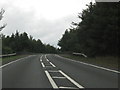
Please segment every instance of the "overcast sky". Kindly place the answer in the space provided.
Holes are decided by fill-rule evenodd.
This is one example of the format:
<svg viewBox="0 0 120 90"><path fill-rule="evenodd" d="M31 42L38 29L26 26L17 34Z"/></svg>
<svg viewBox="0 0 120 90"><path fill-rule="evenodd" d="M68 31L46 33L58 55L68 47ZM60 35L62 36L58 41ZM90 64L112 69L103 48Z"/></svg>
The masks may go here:
<svg viewBox="0 0 120 90"><path fill-rule="evenodd" d="M91 0L0 0L0 8L4 8L5 10L4 17L2 21L2 23L7 23L7 24L6 28L1 32L6 35L10 35L16 31L17 30L21 33L25 31L26 32L30 35L32 35L35 39L39 39L44 43L48 44L48 43L56 47L59 39L63 36L62 35L66 29L70 28L71 22L78 22L81 20L77 18L78 14L78 13L82 12L82 10L86 8L86 4L88 4ZM94 0L91 1L95 2L94 1Z"/></svg>
<svg viewBox="0 0 120 90"><path fill-rule="evenodd" d="M119 2L120 0L94 0L97 2Z"/></svg>

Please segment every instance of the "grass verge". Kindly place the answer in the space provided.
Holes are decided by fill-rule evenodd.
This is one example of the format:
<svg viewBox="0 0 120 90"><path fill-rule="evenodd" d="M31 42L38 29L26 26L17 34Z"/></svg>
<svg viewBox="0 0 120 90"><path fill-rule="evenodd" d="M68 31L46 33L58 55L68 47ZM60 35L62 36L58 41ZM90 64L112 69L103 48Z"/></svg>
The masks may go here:
<svg viewBox="0 0 120 90"><path fill-rule="evenodd" d="M99 66L100 66L111 69L118 70L119 70L120 69L120 64L118 64L118 59L120 59L120 58L116 57L109 56L105 57L101 57L89 58L90 57L86 58L78 56L71 55L67 54L58 54L63 57L72 59L77 61L81 61L87 63L93 64ZM119 69L118 69L118 68L119 68Z"/></svg>
<svg viewBox="0 0 120 90"><path fill-rule="evenodd" d="M24 57L29 56L27 55L18 55L16 56L5 57L1 59L0 57L0 61L2 61L2 65L3 65L10 62Z"/></svg>

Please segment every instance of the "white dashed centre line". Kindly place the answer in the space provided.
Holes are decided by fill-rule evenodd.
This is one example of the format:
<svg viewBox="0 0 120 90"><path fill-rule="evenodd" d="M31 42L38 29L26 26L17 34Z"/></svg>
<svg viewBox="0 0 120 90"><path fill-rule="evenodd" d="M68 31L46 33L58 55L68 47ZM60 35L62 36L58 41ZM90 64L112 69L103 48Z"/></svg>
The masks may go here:
<svg viewBox="0 0 120 90"><path fill-rule="evenodd" d="M85 88L82 86L71 78L63 72L60 70L45 70L45 73L49 81L54 89L65 88L70 89L72 89ZM77 87L79 88L69 87L59 86L59 88L53 79L67 79ZM62 74L63 76L62 77L54 76L51 77L50 73L48 72L53 72L54 73L58 72ZM54 64L47 59L46 55L45 54L45 58L52 66L52 67L56 67ZM51 66L45 66L43 62L41 61L42 66L45 67L49 67ZM42 57L42 56L41 55L41 57ZM42 58L41 59L42 61Z"/></svg>
<svg viewBox="0 0 120 90"><path fill-rule="evenodd" d="M42 61L43 54L40 58L41 63Z"/></svg>

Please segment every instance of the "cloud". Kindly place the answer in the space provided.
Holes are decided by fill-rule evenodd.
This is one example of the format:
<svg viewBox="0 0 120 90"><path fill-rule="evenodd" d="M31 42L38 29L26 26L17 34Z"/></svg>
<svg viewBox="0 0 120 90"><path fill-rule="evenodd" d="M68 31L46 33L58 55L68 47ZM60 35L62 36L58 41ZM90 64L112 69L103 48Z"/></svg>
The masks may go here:
<svg viewBox="0 0 120 90"><path fill-rule="evenodd" d="M7 26L3 31L4 34L11 35L11 33L15 33L16 29L17 30L20 32L26 32L30 35L32 35L35 39L39 39L43 41L41 42L48 44L48 43L52 45L57 46L58 41L62 35L64 33L65 29L69 28L72 21L76 21L77 16L75 15L71 15L58 19L54 21L49 20L44 18L38 19L36 19L34 14L33 12L35 11L28 12L24 12L21 10L17 8L17 9L12 8L12 9L8 10L10 11L7 10L4 16L3 22L7 23Z"/></svg>
<svg viewBox="0 0 120 90"><path fill-rule="evenodd" d="M22 32L26 32L30 35L32 35L35 39L39 39L43 41L41 42L48 44L48 43L52 45L57 46L58 41L62 36L62 35L66 29L70 27L72 21L77 22L80 20L77 17L78 13L82 11L83 7L85 8L85 2L81 2L80 5L81 6L74 7L77 5L79 5L77 0L74 1L74 0L70 2L70 0L68 3L68 0L56 2L56 0L51 0L55 2L54 3L52 7L52 2L49 1L49 3L44 2L40 3L41 0L34 0L34 2L30 0L25 0L24 2L21 0L2 0L0 4L1 7L5 8L6 13L5 11L4 17L2 21L4 22L2 23L7 23L7 25L5 29L2 32L7 35L11 35L13 32L14 34L17 29L20 33ZM87 0L85 1L89 2ZM63 4L61 3L64 2ZM72 4L73 6L71 6ZM58 9L55 9L56 8Z"/></svg>
<svg viewBox="0 0 120 90"><path fill-rule="evenodd" d="M119 2L120 0L94 0L97 2Z"/></svg>

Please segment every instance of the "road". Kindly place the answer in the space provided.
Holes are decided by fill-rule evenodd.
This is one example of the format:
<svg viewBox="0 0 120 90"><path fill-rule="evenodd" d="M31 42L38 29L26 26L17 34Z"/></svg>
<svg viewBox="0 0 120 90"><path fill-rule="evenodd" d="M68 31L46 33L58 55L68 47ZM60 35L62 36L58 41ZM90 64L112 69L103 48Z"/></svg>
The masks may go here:
<svg viewBox="0 0 120 90"><path fill-rule="evenodd" d="M68 59L60 57L60 56L53 54L45 54L47 55L42 54L44 55L34 55L21 59L14 61L16 62L9 63L1 67L2 69L2 87L5 88L66 88L70 89L87 88L118 88L118 73L107 70L102 69L87 65L77 62L72 61Z"/></svg>

